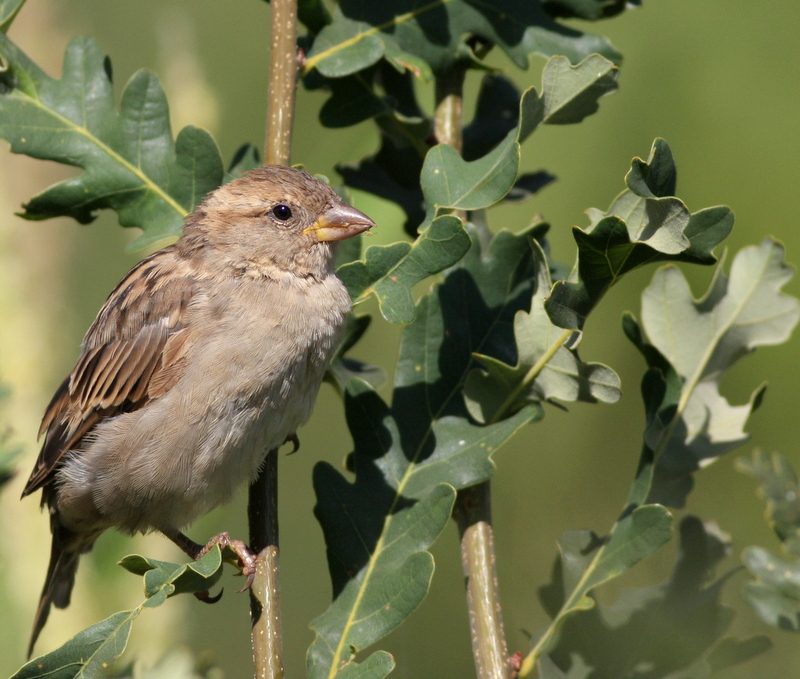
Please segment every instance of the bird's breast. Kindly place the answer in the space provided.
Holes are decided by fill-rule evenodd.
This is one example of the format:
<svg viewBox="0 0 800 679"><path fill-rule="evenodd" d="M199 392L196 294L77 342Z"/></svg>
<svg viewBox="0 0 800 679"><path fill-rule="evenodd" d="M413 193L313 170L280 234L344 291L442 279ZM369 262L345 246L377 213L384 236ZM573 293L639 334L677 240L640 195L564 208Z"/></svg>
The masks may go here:
<svg viewBox="0 0 800 679"><path fill-rule="evenodd" d="M99 424L91 444L64 469L65 497L76 503L88 492L100 516L127 531L184 527L214 507L229 500L238 488L254 479L267 451L280 445L308 419L324 373L339 344L350 302L346 288L332 275L324 281L302 280L290 284L250 285L221 285L192 310L190 325L195 331L184 374L169 391L136 412L123 414Z"/></svg>

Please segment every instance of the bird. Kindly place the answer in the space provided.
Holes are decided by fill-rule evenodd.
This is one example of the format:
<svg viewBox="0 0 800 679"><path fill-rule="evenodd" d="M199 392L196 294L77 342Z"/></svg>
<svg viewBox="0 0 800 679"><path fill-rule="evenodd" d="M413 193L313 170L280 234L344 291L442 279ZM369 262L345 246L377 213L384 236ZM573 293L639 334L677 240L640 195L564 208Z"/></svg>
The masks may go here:
<svg viewBox="0 0 800 679"><path fill-rule="evenodd" d="M127 534L160 531L195 559L205 550L181 532L198 517L231 499L239 487L256 479L267 453L288 441L296 441L296 430L308 420L323 377L340 343L352 300L333 267L336 243L374 228L374 220L343 202L329 186L302 170L267 164L211 191L185 221L180 239L142 260L114 288L86 333L76 365L55 392L43 416L39 436L45 440L22 497L42 489L41 505L48 510L52 535L51 555L28 650L29 658L52 607L68 607L80 555L89 551L101 532L113 527ZM221 533L215 542L231 544L252 579L254 557L245 546Z"/></svg>

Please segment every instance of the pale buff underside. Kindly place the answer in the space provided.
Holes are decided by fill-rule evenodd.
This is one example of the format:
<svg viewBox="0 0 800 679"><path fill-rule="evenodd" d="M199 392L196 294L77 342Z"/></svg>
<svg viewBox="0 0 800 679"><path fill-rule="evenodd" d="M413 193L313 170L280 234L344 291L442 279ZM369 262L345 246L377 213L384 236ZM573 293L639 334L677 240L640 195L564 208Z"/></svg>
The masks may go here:
<svg viewBox="0 0 800 679"><path fill-rule="evenodd" d="M241 485L254 479L267 451L279 446L309 418L321 380L339 341L350 301L345 287L332 273L321 281L286 273L279 279L240 279L215 286L213 296L203 292L193 300L187 312L187 326L206 329L187 350L187 370L171 389L139 410L105 419L84 440L80 449L67 453L67 460L57 475L59 511L63 525L74 531L96 530L115 525L127 532L181 529L214 507L228 501Z"/></svg>

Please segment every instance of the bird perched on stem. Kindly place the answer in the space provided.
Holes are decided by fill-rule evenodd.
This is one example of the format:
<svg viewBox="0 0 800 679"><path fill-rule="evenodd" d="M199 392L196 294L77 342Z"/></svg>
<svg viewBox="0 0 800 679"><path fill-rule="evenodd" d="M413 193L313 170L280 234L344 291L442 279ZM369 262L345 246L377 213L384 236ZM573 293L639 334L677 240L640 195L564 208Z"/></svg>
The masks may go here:
<svg viewBox="0 0 800 679"><path fill-rule="evenodd" d="M53 605L62 609L68 605L80 554L89 551L100 533L113 526L129 534L159 530L195 558L205 550L180 532L194 520L232 497L238 487L255 479L267 452L290 440L309 417L325 370L338 346L351 304L348 292L333 270L334 244L375 226L367 216L342 202L328 186L301 170L267 165L212 191L186 220L181 239L139 262L115 288L86 334L77 364L56 392L45 413L39 435L46 433L43 447L22 497L42 488L42 505L49 509L52 535L51 559L34 624L29 655ZM247 575L253 574L253 557L244 545L222 534L209 543L232 544Z"/></svg>

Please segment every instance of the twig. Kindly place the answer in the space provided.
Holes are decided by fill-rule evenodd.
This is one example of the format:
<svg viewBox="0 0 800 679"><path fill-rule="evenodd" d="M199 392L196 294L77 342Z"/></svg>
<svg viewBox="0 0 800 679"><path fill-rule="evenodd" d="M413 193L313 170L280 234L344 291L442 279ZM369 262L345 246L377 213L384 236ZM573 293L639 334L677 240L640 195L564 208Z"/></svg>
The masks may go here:
<svg viewBox="0 0 800 679"><path fill-rule="evenodd" d="M258 479L250 486L248 512L251 548L257 553L256 574L250 592L252 626L251 630L256 679L280 679L284 676L280 598L277 488L278 470L278 450L272 450L268 454ZM288 164L290 160L292 127L295 105L295 95L298 65L296 49L297 31L297 0L271 0L271 51L265 151L265 164Z"/></svg>
<svg viewBox="0 0 800 679"><path fill-rule="evenodd" d="M498 591L491 517L491 484L487 482L459 491L454 509L454 516L459 528L474 660L478 679L510 679L511 675ZM462 94L465 69L457 67L450 72L436 78L436 106L434 129L437 142L450 144L461 153L462 147ZM455 215L465 221L466 215L461 211L455 211Z"/></svg>
<svg viewBox="0 0 800 679"><path fill-rule="evenodd" d="M265 164L288 164L291 156L291 141L296 94L296 86L298 69L297 48L297 0L271 0L271 44L269 90L267 109L267 132L265 144Z"/></svg>
<svg viewBox="0 0 800 679"><path fill-rule="evenodd" d="M256 679L279 679L283 677L282 628L280 602L278 508L277 504L278 450L269 451L260 475L250 487L248 509L248 514L251 549L257 553L256 572L250 591L252 629L251 629Z"/></svg>
<svg viewBox="0 0 800 679"><path fill-rule="evenodd" d="M461 542L462 563L465 576L473 653L478 679L510 679L511 674L500 603L495 563L495 554L491 521L491 483L488 481L459 491L454 510L454 517L458 525Z"/></svg>

